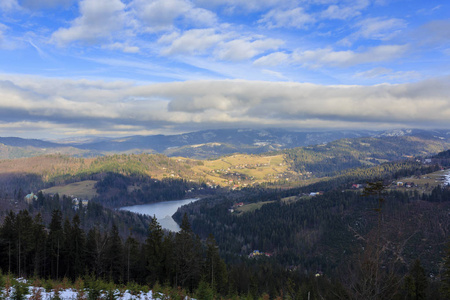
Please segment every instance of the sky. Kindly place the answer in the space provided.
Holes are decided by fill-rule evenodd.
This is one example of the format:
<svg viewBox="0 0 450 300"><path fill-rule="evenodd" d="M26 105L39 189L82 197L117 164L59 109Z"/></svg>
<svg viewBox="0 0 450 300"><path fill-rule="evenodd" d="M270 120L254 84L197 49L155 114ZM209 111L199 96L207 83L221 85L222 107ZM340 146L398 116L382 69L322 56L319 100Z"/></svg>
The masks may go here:
<svg viewBox="0 0 450 300"><path fill-rule="evenodd" d="M427 128L450 129L450 1L444 0L131 0L0 0L0 136L54 139L81 136L112 136L170 134L217 128L284 128L293 130Z"/></svg>

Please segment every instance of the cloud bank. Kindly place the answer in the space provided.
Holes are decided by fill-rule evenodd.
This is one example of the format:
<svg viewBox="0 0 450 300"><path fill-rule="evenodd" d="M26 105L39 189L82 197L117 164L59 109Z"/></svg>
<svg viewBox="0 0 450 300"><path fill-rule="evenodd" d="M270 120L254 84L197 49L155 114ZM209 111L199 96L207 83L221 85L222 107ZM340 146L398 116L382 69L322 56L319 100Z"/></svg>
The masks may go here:
<svg viewBox="0 0 450 300"><path fill-rule="evenodd" d="M42 130L53 136L81 134L117 135L140 134L159 132L180 132L205 128L242 127L270 127L313 128L331 127L340 128L379 128L412 126L417 127L448 127L450 123L450 97L448 93L450 77L444 77L406 84L385 84L370 86L344 85L322 85L288 82L269 82L238 80L226 80L214 81L208 80L138 85L128 82L112 82L31 77L27 78L0 76L0 93L2 97L0 104L0 135L4 134L19 124L25 124L37 131Z"/></svg>

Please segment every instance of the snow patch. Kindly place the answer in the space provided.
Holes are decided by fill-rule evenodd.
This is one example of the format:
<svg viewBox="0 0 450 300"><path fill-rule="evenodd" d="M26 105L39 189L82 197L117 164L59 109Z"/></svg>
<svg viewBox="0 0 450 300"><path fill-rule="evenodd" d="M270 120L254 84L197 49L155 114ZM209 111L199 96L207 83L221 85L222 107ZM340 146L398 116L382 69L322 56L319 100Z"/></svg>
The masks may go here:
<svg viewBox="0 0 450 300"><path fill-rule="evenodd" d="M444 185L450 185L450 169L444 176Z"/></svg>

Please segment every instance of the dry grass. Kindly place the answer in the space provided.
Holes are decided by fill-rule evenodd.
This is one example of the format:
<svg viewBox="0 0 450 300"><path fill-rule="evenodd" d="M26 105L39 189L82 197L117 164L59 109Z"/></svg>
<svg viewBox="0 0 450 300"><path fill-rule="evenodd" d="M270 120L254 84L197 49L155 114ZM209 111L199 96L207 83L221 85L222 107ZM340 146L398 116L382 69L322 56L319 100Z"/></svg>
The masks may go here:
<svg viewBox="0 0 450 300"><path fill-rule="evenodd" d="M91 199L97 195L95 185L98 181L89 180L82 181L65 185L55 186L41 191L46 194L55 194L57 193L61 195L66 195L80 198L85 199Z"/></svg>
<svg viewBox="0 0 450 300"><path fill-rule="evenodd" d="M203 173L206 180L220 184L229 184L230 176L236 176L243 178L239 180L243 183L259 183L271 180L276 180L282 177L281 174L290 173L288 169L288 165L285 163L283 155L266 156L255 155L237 154L214 160L209 160L203 161L203 165L193 167L193 170L197 173ZM232 183L235 184L236 180Z"/></svg>
<svg viewBox="0 0 450 300"><path fill-rule="evenodd" d="M448 170L442 170L417 177L416 176L406 177L396 180L396 182L411 182L418 186L412 188L400 187L394 187L391 189L398 189L396 190L405 189L413 191L417 190L420 192L430 192L437 186L443 184L444 180L444 175L450 172Z"/></svg>
<svg viewBox="0 0 450 300"><path fill-rule="evenodd" d="M239 215L244 214L242 213L252 212L261 208L263 205L271 203L273 203L276 201L264 201L266 202L261 202L248 204L237 208L236 207L235 212Z"/></svg>

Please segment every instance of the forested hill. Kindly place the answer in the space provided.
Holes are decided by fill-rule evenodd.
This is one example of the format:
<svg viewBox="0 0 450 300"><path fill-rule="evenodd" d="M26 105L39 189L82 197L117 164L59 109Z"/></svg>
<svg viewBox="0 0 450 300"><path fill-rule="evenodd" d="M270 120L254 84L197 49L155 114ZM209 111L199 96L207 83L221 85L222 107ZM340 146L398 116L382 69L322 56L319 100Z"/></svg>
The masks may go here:
<svg viewBox="0 0 450 300"><path fill-rule="evenodd" d="M58 208L66 219L62 231L70 237L81 229L90 230L79 245L85 244L87 249L94 249L100 244L107 245L97 255L97 262L110 257L107 253L128 253L119 257L125 260L107 259L108 266L93 276L120 282L127 276L128 280L147 280L148 269L141 269L153 260L142 251L152 254L154 247L141 246L132 239L122 239L131 229L134 238L143 237L148 219L105 208L103 204L120 205L122 200L160 201L157 196L180 197L192 188L206 188L207 179L222 178L233 181L233 185L180 210L177 215L179 221L186 211L186 223L191 224L187 240L194 242L184 249L178 235L167 234L163 244L174 250L158 252L172 254L171 258L161 257L158 281L193 289L200 287L200 281L223 267L223 280L211 276L209 282L222 283L214 288L223 295L252 293L254 299L265 293L275 296L289 294L292 299L305 299L311 290L316 295L323 293L325 299L370 299L356 296L354 287L378 276L375 285L383 288L383 296L394 295L399 299L406 299L410 292L408 277L415 270L411 267L417 258L426 283L430 282L429 299L440 299L431 295L438 293L446 240L450 231L450 189L436 183L445 171L434 162L444 162L447 156L445 152L425 160L416 158L378 164L395 156L393 151L372 161L373 167L364 162L360 168L342 169L337 176L303 179L291 169L287 156L277 153L262 155L233 155L214 160L202 161L158 155L116 155L85 159L59 155L0 161L0 208L5 209L8 202L19 214L3 212L0 218L15 220L46 236L43 224L51 223L50 212ZM63 275L55 269L56 252L61 246L61 272L73 278L86 272L85 267L75 270L70 263L77 253L89 254L94 250L76 251L72 244L73 238L66 238L60 246L47 240L25 239L25 231L11 231L6 220L0 230L0 264L9 267L11 258L22 263L14 264L13 271L57 278ZM355 159L368 155L358 147L365 141L373 153L381 155L387 140L408 150L397 155L403 157L415 151L433 151L400 137L384 137L377 140L345 140L337 142L333 149L352 154ZM84 179L82 187L93 181L97 197L75 210L73 198L38 192L36 199L27 204L24 195L45 186L70 183L79 184ZM256 180L252 176L269 176L269 169L299 181L284 180L233 189L238 180ZM210 233L216 237L218 247L211 241L209 250L221 251L228 264L206 265L212 260L202 250L200 239L207 239ZM366 182L380 180L385 184L376 195L361 197ZM20 204L32 214L41 213L44 221L33 219L26 211L18 212ZM186 266L185 282L179 283L181 265ZM87 258L84 262L90 273L93 259ZM204 181L202 185L189 180L189 176ZM187 254L190 261L176 261ZM196 278L187 279L195 268ZM132 257L146 260L132 262ZM333 144L316 147L325 149ZM337 161L348 156L337 156ZM412 181L421 182L417 187ZM384 202L379 206L381 195Z"/></svg>
<svg viewBox="0 0 450 300"><path fill-rule="evenodd" d="M5 188L21 182L23 191L30 192L57 185L62 185L83 180L98 180L98 174L113 173L128 176L141 176L159 179L175 179L191 181L195 183L236 189L268 183L276 186L304 184L341 174L352 168L366 168L390 161L401 160L424 158L449 148L450 144L443 138L429 135L420 137L410 136L385 136L366 138L344 139L320 145L297 148L257 155L235 154L212 160L197 160L185 158L172 158L159 154L126 154L84 158L78 158L57 154L28 158L8 160L0 160L0 182ZM442 161L443 158L436 157L432 159Z"/></svg>
<svg viewBox="0 0 450 300"><path fill-rule="evenodd" d="M302 273L325 274L332 280L340 280L343 286L351 290L369 283L377 271L378 284L392 295L402 294L408 283L406 278L408 270L415 262L420 260L421 270L430 283L429 296L422 299L440 299L430 295L439 291L438 284L443 278L442 263L450 229L450 188L440 185L432 178L433 186L423 180L435 176L435 171L440 169L438 165L423 164L414 160L386 163L379 166L349 170L345 173L329 180L298 188L286 190L243 190L237 193L203 199L180 209L175 216L179 219L185 214L189 216L194 231L204 237L212 232L228 261L238 262L245 256L250 258L249 266L262 261L276 262L289 270ZM363 186L368 187L367 182L381 180L378 190L363 196ZM419 185L411 184L406 187L397 184L402 179L421 183ZM368 295L359 297L348 295L339 299L368 299ZM239 274L236 282L247 282L252 279ZM257 279L267 284L263 275ZM379 299L389 299L387 294ZM379 270L374 264L382 266Z"/></svg>
<svg viewBox="0 0 450 300"><path fill-rule="evenodd" d="M389 161L403 160L412 158L425 157L446 150L450 147L450 143L444 139L433 136L424 136L420 137L410 136L394 136L390 137L376 137L349 139L343 139L325 144L298 148L288 149L281 152L286 155L286 160L296 172L304 174L310 172L317 177L328 176L332 176L340 173L347 169L359 167L368 167Z"/></svg>
<svg viewBox="0 0 450 300"><path fill-rule="evenodd" d="M51 142L33 139L24 139L12 137L0 137L0 158L7 159L58 153L81 157L91 157L100 155L123 154L158 153L173 157L187 157L199 159L215 158L235 153L258 154L292 148L326 144L341 139L352 139L364 137L388 138L393 137L408 137L428 141L434 144L449 144L450 136L446 130L411 130L376 131L354 130L317 131L305 131L301 132L276 129L257 130L253 129L223 129L221 130L210 130L174 135L132 136L117 138L77 138Z"/></svg>

